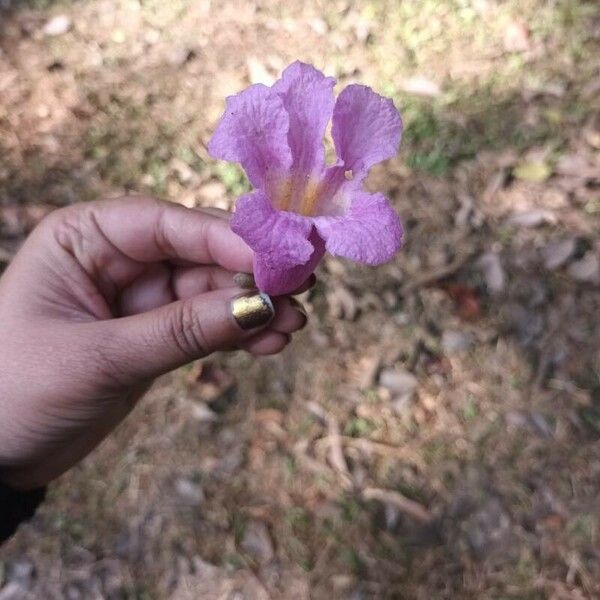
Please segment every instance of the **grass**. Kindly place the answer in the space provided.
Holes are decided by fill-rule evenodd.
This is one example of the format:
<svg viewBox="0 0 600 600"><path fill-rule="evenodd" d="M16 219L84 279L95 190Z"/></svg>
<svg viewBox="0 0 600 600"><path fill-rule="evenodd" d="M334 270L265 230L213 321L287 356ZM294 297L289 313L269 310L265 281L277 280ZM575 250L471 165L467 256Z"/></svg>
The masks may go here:
<svg viewBox="0 0 600 600"><path fill-rule="evenodd" d="M473 2L467 0L408 2L381 1L369 3L369 14L378 25L376 34L381 37L373 52L384 52L392 45L397 51L381 56L383 74L381 88L393 95L403 114L405 125L403 150L408 167L437 176L443 176L462 160L472 158L481 150L514 147L520 152L532 146L549 144L559 148L565 144L566 122L576 127L585 119L587 103L580 97L577 84L566 89L562 98L543 97L531 114L532 108L522 95L523 88L543 90L553 83L577 79L582 83L593 76L593 57L598 45L592 38L588 20L596 13L592 4L565 0L541 6L535 1L511 2L494 5L493 15L488 15ZM530 25L531 46L553 36L556 41L551 54L532 58L503 50L503 30L516 18ZM424 99L404 93L399 88L403 80L416 75L431 78L442 87L439 96ZM479 69L456 75L448 70L453 52L468 44L472 60L480 61ZM528 124L524 125L523 118L526 111L530 112ZM575 63L581 71L573 74ZM563 32L556 38L556 30Z"/></svg>

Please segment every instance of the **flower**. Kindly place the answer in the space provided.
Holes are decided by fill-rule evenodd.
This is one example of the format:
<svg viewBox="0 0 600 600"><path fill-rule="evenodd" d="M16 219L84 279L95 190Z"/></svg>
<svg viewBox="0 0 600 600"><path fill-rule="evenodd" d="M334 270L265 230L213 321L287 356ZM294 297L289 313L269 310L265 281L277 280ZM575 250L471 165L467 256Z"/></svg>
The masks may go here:
<svg viewBox="0 0 600 600"><path fill-rule="evenodd" d="M256 83L226 101L226 109L208 146L212 157L241 163L256 190L238 199L230 227L254 250L254 273L257 286L263 291L273 295L287 294L300 286L316 268L326 251L364 264L377 265L389 261L400 248L403 232L399 218L383 194L370 194L361 186L371 166L396 154L402 134L402 120L392 101L376 94L371 88L361 85L348 85L335 101L333 90L336 81L307 64L296 62L285 68L281 78L271 87ZM334 165L326 166L323 139L331 116L333 140L338 159Z"/></svg>

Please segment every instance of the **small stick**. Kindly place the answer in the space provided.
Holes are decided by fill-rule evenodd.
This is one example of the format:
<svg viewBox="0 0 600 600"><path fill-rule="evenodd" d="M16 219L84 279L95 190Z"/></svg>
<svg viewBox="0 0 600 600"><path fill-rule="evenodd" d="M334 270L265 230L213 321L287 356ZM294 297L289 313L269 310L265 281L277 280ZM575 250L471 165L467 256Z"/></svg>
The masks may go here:
<svg viewBox="0 0 600 600"><path fill-rule="evenodd" d="M433 516L429 510L419 503L406 497L398 492L376 488L365 488L362 492L362 497L366 500L376 500L386 504L392 505L401 511L409 515L422 524L430 524L433 520Z"/></svg>

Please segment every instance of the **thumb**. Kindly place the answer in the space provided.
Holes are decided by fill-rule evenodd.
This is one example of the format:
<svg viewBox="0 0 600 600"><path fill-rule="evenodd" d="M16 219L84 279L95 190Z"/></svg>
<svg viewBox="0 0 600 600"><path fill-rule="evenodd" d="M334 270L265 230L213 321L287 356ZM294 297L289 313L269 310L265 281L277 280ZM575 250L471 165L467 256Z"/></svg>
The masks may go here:
<svg viewBox="0 0 600 600"><path fill-rule="evenodd" d="M207 355L215 351L236 345L265 328L274 317L275 311L270 297L261 293L249 293L237 288L218 290L169 304L154 310L104 323L113 326L113 342L121 345L120 356L125 355L121 373L133 379L152 378Z"/></svg>

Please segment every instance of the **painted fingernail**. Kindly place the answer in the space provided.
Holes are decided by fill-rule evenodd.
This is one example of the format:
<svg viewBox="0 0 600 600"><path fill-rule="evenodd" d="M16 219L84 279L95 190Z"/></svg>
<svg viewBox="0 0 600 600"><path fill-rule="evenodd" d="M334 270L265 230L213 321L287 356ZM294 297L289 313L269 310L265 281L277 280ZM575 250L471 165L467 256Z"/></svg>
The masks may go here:
<svg viewBox="0 0 600 600"><path fill-rule="evenodd" d="M238 273L233 276L233 281L235 285L243 289L255 289L256 285L255 280L253 274L243 273Z"/></svg>
<svg viewBox="0 0 600 600"><path fill-rule="evenodd" d="M302 303L295 298L291 297L290 298L290 303L294 309L301 313L307 320L308 318L308 313L306 309Z"/></svg>
<svg viewBox="0 0 600 600"><path fill-rule="evenodd" d="M266 294L261 293L256 295L240 297L232 301L231 308L233 316L240 327L245 330L251 330L265 325L269 323L275 315L275 311L270 297Z"/></svg>

